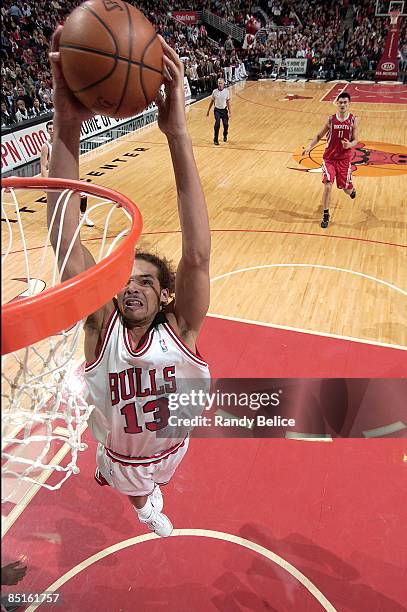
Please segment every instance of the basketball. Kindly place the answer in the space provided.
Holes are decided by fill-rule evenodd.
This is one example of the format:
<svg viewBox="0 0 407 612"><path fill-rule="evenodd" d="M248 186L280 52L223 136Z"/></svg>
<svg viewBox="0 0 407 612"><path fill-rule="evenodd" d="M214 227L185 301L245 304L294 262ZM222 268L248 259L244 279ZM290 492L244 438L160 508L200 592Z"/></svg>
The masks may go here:
<svg viewBox="0 0 407 612"><path fill-rule="evenodd" d="M163 54L161 44L152 25L138 9L120 0L88 0L78 7L68 16L63 29L60 42L61 65L63 74L68 86L83 105L98 114L121 118L135 115L147 107L156 97L163 79Z"/></svg>

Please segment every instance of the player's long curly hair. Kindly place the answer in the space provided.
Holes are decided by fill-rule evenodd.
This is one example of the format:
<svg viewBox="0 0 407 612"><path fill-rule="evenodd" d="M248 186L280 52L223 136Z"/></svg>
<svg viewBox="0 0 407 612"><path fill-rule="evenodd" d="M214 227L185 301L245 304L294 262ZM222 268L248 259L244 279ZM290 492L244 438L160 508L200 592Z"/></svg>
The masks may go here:
<svg viewBox="0 0 407 612"><path fill-rule="evenodd" d="M158 271L158 278L161 289L168 289L171 297L175 292L175 271L173 265L173 263L165 258L161 258L157 255L146 252L136 252L135 259L141 259L154 265Z"/></svg>

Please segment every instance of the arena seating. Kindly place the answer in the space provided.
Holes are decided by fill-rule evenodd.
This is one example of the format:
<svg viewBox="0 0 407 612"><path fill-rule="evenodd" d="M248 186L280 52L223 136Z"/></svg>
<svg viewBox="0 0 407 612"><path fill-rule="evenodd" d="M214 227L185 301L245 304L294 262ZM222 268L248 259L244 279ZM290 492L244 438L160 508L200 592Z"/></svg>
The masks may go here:
<svg viewBox="0 0 407 612"><path fill-rule="evenodd" d="M156 28L175 49L183 60L193 95L199 95L213 90L220 75L230 83L245 77L284 76L284 58L303 57L310 59L308 78L335 79L341 78L354 79L371 78L382 52L387 26L386 19L375 17L374 3L369 0L361 0L354 4L347 0L294 0L263 0L258 3L259 10L252 13L248 11L248 3L243 0L208 0L204 1L162 0L145 0L139 6ZM26 2L5 0L1 9L3 24L1 39L1 87L2 127L8 127L16 122L52 112L52 82L48 56L50 40L55 27L81 2L77 0L30 0ZM207 9L225 19L246 28L249 34L242 48L232 39L201 25L186 25L170 17L173 10L196 10ZM407 63L406 25L407 19L403 19L401 30L400 68L405 71ZM260 27L262 36L255 33Z"/></svg>

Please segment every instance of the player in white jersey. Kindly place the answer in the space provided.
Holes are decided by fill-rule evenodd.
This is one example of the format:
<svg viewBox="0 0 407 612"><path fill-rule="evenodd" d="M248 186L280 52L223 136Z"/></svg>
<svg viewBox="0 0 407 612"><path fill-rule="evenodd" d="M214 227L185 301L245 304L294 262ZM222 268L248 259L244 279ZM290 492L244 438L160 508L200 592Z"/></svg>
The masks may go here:
<svg viewBox="0 0 407 612"><path fill-rule="evenodd" d="M53 120L46 122L46 129L48 133L48 141L43 144L40 157L40 168L42 177L47 177L48 175L50 161L52 152L53 136L54 132L53 125ZM87 208L87 196L85 193L81 193L80 206L80 220L88 227L94 227L94 223L86 212Z"/></svg>
<svg viewBox="0 0 407 612"><path fill-rule="evenodd" d="M44 142L41 149L40 160L40 168L42 177L48 177L49 163L51 156L52 151L53 135L53 121L48 121L46 124L46 129L48 133L48 138L47 142Z"/></svg>
<svg viewBox="0 0 407 612"><path fill-rule="evenodd" d="M163 500L159 485L168 482L185 453L188 445L186 433L168 429L168 395L185 387L192 378L205 387L209 382L209 367L196 353L196 341L209 305L209 280L210 234L206 204L195 162L185 115L183 65L174 50L160 37L163 46L165 97L160 94L157 100L159 129L166 135L172 159L178 196L178 209L182 231L182 256L175 276L166 261L150 254L136 254L132 273L126 285L113 300L88 317L85 324L85 341L86 375L90 392L96 406L90 424L98 443L96 479L102 484L108 484L128 496L141 521L160 536L169 536L172 530L171 522L162 512ZM77 179L79 172L79 142L81 122L91 117L91 112L80 104L67 87L60 68L59 41L62 30L61 25L55 33L50 56L54 76L55 134L49 175L54 177ZM73 277L95 263L91 254L77 239L63 274L63 280ZM65 213L62 245L69 245L76 229L80 200L73 197ZM48 219L53 215L57 195L48 194ZM56 245L59 221L57 212L56 226L51 235L51 244ZM59 261L64 261L66 251L63 247Z"/></svg>

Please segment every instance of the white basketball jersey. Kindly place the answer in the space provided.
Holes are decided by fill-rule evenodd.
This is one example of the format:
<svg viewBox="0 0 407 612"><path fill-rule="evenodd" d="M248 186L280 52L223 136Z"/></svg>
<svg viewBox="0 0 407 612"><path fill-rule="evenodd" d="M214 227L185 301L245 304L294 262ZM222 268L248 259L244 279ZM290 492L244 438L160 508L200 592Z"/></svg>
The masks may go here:
<svg viewBox="0 0 407 612"><path fill-rule="evenodd" d="M186 433L176 438L176 430L167 427L168 417L174 413L168 410L168 395L185 392L192 384L209 393L210 375L208 365L186 347L163 315L158 315L157 324L150 329L144 342L136 351L132 349L128 327L124 325L120 312L115 308L110 318L98 357L94 362L86 364L85 376L95 408L88 422L96 439L106 447L106 451L111 458L122 463L147 463L157 456L161 459L175 451L183 442Z"/></svg>

